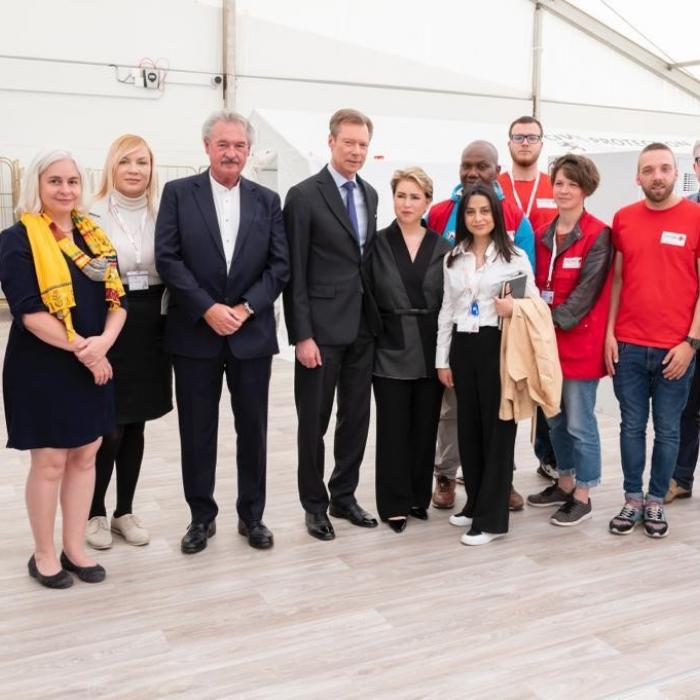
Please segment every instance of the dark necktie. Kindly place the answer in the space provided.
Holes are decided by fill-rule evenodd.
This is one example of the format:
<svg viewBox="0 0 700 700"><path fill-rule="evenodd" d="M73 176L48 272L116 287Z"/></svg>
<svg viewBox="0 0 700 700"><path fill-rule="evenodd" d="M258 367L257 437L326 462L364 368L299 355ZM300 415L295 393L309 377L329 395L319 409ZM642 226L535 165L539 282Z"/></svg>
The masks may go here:
<svg viewBox="0 0 700 700"><path fill-rule="evenodd" d="M361 248L358 219L354 201L354 190L356 186L356 183L352 181L347 181L342 186L346 192L346 206L349 218L353 228L358 244Z"/></svg>

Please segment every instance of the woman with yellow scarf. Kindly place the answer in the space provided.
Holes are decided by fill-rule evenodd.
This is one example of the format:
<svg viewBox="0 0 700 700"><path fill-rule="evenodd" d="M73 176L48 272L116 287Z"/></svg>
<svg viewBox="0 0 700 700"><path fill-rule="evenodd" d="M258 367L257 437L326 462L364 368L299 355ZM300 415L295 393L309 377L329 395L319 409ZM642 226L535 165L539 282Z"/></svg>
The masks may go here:
<svg viewBox="0 0 700 700"><path fill-rule="evenodd" d="M3 366L3 395L9 447L30 451L31 461L26 487L26 502L34 540L34 553L28 563L29 575L48 588L67 588L73 584L71 573L84 582L95 583L105 579L105 570L84 552L85 530L93 490L95 457L102 436L115 428L112 368L106 356L127 318L123 304L124 290L119 276L115 251L106 234L82 214L84 173L71 154L65 151L52 151L38 155L25 171L18 210L20 222L0 233L0 281L13 317ZM54 524L59 496L63 521L62 536L63 550L58 558L54 544Z"/></svg>

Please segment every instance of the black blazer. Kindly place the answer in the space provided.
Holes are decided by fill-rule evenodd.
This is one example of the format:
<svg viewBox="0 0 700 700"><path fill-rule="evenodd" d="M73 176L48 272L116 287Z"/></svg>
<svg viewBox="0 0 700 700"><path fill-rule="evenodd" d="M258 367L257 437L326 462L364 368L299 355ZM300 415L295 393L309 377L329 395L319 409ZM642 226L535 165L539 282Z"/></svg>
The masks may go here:
<svg viewBox="0 0 700 700"><path fill-rule="evenodd" d="M240 223L231 265L227 270L208 170L203 173L169 182L165 185L156 222L155 251L157 270L170 292L166 333L166 347L170 353L197 358L213 358L221 352L223 343L227 343L233 355L241 359L264 357L278 352L273 304L289 279L289 256L278 194L242 177L240 183ZM225 337L217 335L203 319L204 312L216 302L232 306L244 300L250 303L255 313L235 334Z"/></svg>
<svg viewBox="0 0 700 700"><path fill-rule="evenodd" d="M363 194L367 209L368 225L366 241L362 256L344 202L330 173L325 166L321 171L291 188L286 197L283 215L289 244L291 267L291 281L284 295L285 317L290 344L310 338L323 345L346 345L352 343L357 337L363 311L370 331L376 335L380 325L378 314L369 294L365 274L376 234L376 217L378 198L375 189L358 176L357 182Z"/></svg>

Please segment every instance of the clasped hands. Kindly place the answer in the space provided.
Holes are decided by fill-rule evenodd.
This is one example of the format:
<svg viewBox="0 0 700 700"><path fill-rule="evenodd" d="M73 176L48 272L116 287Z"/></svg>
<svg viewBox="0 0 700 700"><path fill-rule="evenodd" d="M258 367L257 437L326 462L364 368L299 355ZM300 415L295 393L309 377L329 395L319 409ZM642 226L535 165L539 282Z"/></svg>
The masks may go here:
<svg viewBox="0 0 700 700"><path fill-rule="evenodd" d="M228 336L237 332L248 319L250 314L241 303L231 307L221 303L215 303L205 311L203 317L207 324L220 336Z"/></svg>
<svg viewBox="0 0 700 700"><path fill-rule="evenodd" d="M112 367L106 356L106 354L110 346L107 340L103 336L99 335L86 338L79 338L74 341L73 346L73 352L76 357L93 375L95 384L100 385L106 384L113 377Z"/></svg>

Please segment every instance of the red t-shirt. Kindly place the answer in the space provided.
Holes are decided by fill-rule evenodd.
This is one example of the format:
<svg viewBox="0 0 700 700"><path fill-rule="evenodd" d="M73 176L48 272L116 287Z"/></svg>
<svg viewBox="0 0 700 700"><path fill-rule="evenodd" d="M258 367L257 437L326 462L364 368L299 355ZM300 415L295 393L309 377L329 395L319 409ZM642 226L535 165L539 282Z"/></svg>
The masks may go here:
<svg viewBox="0 0 700 700"><path fill-rule="evenodd" d="M618 340L644 346L670 348L680 343L688 336L698 295L698 278L697 261L700 256L700 206L683 199L667 210L651 210L644 200L619 210L615 215L612 227L612 238L615 249L622 253L622 284L614 334Z"/></svg>
<svg viewBox="0 0 700 700"><path fill-rule="evenodd" d="M556 217L558 210L553 199L551 179L546 173L540 173L540 178L528 217L535 231L540 230L542 226L547 225ZM506 200L526 214L531 198L535 180L514 180L517 199L513 187L513 181L509 172L503 172L498 176L498 181L503 191ZM520 202L518 205L518 197Z"/></svg>

